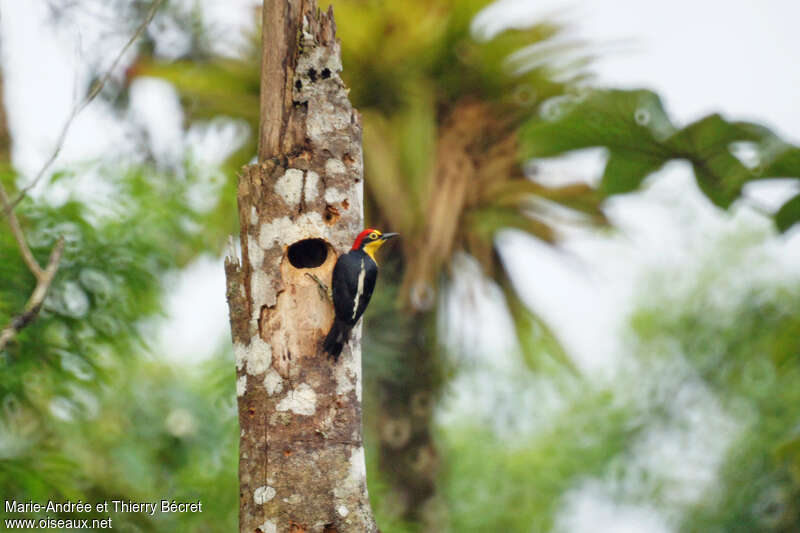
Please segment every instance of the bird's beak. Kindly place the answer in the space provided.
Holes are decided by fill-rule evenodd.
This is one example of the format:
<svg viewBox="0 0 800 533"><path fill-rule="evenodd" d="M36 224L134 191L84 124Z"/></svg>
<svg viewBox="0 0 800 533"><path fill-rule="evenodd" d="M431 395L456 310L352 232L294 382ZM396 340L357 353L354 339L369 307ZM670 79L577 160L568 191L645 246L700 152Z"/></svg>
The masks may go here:
<svg viewBox="0 0 800 533"><path fill-rule="evenodd" d="M398 233L385 233L381 235L381 240L385 241L390 239L399 235Z"/></svg>

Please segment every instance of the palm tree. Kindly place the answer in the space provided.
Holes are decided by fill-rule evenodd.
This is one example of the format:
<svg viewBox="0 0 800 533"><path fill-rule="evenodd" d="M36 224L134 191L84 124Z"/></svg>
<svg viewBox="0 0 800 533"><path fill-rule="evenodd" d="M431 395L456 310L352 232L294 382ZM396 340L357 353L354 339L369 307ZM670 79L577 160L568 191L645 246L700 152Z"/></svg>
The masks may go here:
<svg viewBox="0 0 800 533"><path fill-rule="evenodd" d="M372 224L403 235L402 253L382 266L382 293L372 306L367 333L366 382L378 401L366 410L371 432L379 437L381 470L388 479L400 516L413 521L427 521L438 507L435 492L437 457L431 429L433 408L444 380L440 347L447 333L436 328L437 293L447 290L447 281L454 271L453 258L464 252L480 262L484 274L502 287L527 361L536 366L548 355L570 365L545 327L520 301L493 245L497 230L515 227L551 244L559 236L548 209L553 202L581 214L581 223L604 224L599 195L583 183L549 188L525 176L517 132L524 123L537 120L542 102L571 90L583 77L582 70L591 58L585 55L558 69L551 60L570 48L554 43L562 28L545 22L481 39L473 38L472 20L489 2L485 0L384 2L376 0L335 0L346 80L353 103L363 114L368 219ZM251 53L237 59L213 57L166 63L142 57L132 74L159 76L174 83L182 97L190 121L225 115L246 120L257 132L259 75L257 45L255 38ZM255 138L229 163L233 169L248 161L255 151ZM540 350L542 339L556 349Z"/></svg>

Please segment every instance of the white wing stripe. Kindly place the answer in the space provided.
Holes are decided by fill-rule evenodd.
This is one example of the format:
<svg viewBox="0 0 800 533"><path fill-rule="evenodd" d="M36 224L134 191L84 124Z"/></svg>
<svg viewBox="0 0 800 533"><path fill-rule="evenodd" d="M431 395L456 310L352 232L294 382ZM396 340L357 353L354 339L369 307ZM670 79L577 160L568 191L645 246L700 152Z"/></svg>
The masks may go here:
<svg viewBox="0 0 800 533"><path fill-rule="evenodd" d="M353 309L352 318L354 320L356 319L357 313L359 306L360 300L363 294L364 284L366 271L364 263L364 259L362 257L359 275L358 277L357 292L354 299L354 305Z"/></svg>

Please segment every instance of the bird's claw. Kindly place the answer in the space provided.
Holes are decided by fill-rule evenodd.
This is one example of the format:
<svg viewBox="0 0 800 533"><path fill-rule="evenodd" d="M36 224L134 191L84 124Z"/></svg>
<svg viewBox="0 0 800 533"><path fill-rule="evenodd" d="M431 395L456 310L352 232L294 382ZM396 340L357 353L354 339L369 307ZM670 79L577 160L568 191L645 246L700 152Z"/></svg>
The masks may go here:
<svg viewBox="0 0 800 533"><path fill-rule="evenodd" d="M314 274L310 273L305 273L305 275L312 279L317 283L320 294L321 299L326 299L332 301L332 293L331 289Z"/></svg>

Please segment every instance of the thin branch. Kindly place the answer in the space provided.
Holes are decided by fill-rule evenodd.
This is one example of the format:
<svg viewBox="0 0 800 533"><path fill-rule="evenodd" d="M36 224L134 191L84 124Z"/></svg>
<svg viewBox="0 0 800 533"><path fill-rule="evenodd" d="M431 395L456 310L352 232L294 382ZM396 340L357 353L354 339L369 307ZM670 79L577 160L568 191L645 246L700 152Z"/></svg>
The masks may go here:
<svg viewBox="0 0 800 533"><path fill-rule="evenodd" d="M37 317L59 265L65 244L64 239L60 238L51 252L46 268L41 272L41 276L37 276L37 284L33 292L28 300L22 313L13 318L11 322L0 333L0 350L3 350L9 341L22 329L31 323Z"/></svg>
<svg viewBox="0 0 800 533"><path fill-rule="evenodd" d="M9 221L13 236L17 242L24 261L37 281L36 287L28 300L22 313L12 319L11 323L0 332L0 351L22 329L33 321L37 316L58 268L64 247L64 238L59 239L51 252L48 262L43 271L33 255L25 239L24 233L14 212L2 183L0 183L0 201Z"/></svg>
<svg viewBox="0 0 800 533"><path fill-rule="evenodd" d="M10 205L12 210L17 206L31 189L35 187L58 156L62 148L68 132L76 116L99 94L113 74L117 66L127 51L143 33L154 17L157 11L165 0L156 0L151 7L142 23L120 51L103 77L96 81L85 98L71 112L60 133L54 150L34 178L28 185L21 189L18 195Z"/></svg>
<svg viewBox="0 0 800 533"><path fill-rule="evenodd" d="M13 207L9 202L9 198L1 182L0 185L0 200L3 210L7 217L14 237L18 245L24 261L28 268L34 275L38 282L42 277L44 272L34 257L25 239L23 231L16 216L13 211Z"/></svg>

